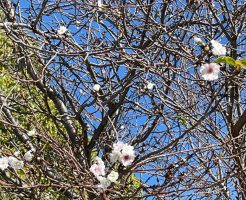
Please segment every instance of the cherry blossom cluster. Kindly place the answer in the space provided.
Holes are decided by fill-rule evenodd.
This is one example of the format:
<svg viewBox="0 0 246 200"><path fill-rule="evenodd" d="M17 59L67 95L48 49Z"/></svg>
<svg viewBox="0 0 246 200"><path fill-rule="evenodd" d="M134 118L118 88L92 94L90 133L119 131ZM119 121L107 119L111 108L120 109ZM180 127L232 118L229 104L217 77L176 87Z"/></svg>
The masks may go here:
<svg viewBox="0 0 246 200"><path fill-rule="evenodd" d="M119 141L119 142L113 144L113 149L110 155L110 160L113 164L114 163L118 161L121 162L124 166L128 166L131 165L135 158L135 152L133 146L126 144L122 143L124 142Z"/></svg>
<svg viewBox="0 0 246 200"><path fill-rule="evenodd" d="M94 163L90 168L90 170L94 175L100 183L97 188L105 189L107 188L111 185L112 181L114 184L117 180L119 176L118 172L117 172L113 170L109 172L111 173L106 173L106 169L104 161L99 157L94 158ZM127 166L131 165L135 158L135 152L133 146L124 143L119 141L119 142L113 144L113 149L111 153L110 154L110 162L113 164L119 161L123 166Z"/></svg>
<svg viewBox="0 0 246 200"><path fill-rule="evenodd" d="M217 80L220 72L220 65L219 65L216 63L205 63L207 64L203 64L200 69L200 72L203 79L206 80L210 81ZM211 40L210 42L212 47L211 51L214 56L225 56L226 54L226 48L221 44L219 42L215 40ZM201 46L203 46L206 51L206 49L205 45L203 42L201 38L195 37L194 38L194 42ZM209 48L208 49L209 51Z"/></svg>
<svg viewBox="0 0 246 200"><path fill-rule="evenodd" d="M13 168L15 170L22 169L24 166L24 162L20 160L19 161L16 157L10 156L8 157L1 157L0 160L0 169L3 170L7 169L9 167Z"/></svg>
<svg viewBox="0 0 246 200"><path fill-rule="evenodd" d="M104 189L108 188L111 184L112 182L116 182L118 178L118 172L112 170L107 176L106 178L105 176L106 174L105 165L101 158L97 157L94 159L94 163L90 168L90 170L95 176L100 183L98 186L98 188Z"/></svg>
<svg viewBox="0 0 246 200"><path fill-rule="evenodd" d="M8 168L9 167L13 168L14 170L18 170L23 168L24 167L24 163L23 161L16 158L17 157L18 157L20 153L15 151L14 156L8 156L10 157L4 156L6 157L0 157L0 168L2 171ZM25 161L26 160L28 162L32 161L33 157L34 157L33 152L33 150L30 150L26 152L23 157Z"/></svg>

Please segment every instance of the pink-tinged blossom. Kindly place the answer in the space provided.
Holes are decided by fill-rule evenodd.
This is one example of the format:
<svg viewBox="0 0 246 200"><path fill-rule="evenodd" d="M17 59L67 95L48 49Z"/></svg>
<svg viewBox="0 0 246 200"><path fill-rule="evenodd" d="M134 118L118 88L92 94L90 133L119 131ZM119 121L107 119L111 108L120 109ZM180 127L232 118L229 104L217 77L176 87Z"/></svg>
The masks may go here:
<svg viewBox="0 0 246 200"><path fill-rule="evenodd" d="M113 144L113 149L110 155L110 159L112 163L116 163L114 162L119 161L125 166L128 166L133 162L135 158L135 154L133 146L129 145L119 141L119 142Z"/></svg>
<svg viewBox="0 0 246 200"><path fill-rule="evenodd" d="M210 81L218 79L218 77L220 70L220 65L219 65L215 63L206 63L208 64L203 64L200 69L200 72L203 79L206 80Z"/></svg>
<svg viewBox="0 0 246 200"><path fill-rule="evenodd" d="M215 40L211 40L212 50L213 55L218 56L222 56L226 55L226 48L221 44L217 41Z"/></svg>
<svg viewBox="0 0 246 200"><path fill-rule="evenodd" d="M98 176L104 176L105 174L105 165L103 161L102 162L101 158L97 157L95 159L95 163L90 167L90 171L97 177Z"/></svg>
<svg viewBox="0 0 246 200"><path fill-rule="evenodd" d="M126 144L125 144L122 150L121 155L121 162L124 166L128 166L131 165L135 158L135 154L133 146Z"/></svg>

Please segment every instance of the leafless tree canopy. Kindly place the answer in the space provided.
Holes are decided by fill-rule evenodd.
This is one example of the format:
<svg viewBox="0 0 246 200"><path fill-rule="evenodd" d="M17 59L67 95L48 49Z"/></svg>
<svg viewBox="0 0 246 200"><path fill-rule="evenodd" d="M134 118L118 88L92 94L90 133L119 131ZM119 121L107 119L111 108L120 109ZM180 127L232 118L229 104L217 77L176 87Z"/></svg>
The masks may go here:
<svg viewBox="0 0 246 200"><path fill-rule="evenodd" d="M100 7L97 0L25 0L1 0L1 35L7 37L1 48L12 49L3 51L0 56L1 78L6 85L0 85L0 142L1 148L0 157L13 155L16 150L20 152L19 159L23 158L23 154L30 149L36 149L33 161L25 162L22 170L0 170L0 198L23 199L148 199L246 199L246 147L245 142L246 126L246 97L245 70L222 64L218 80L212 81L203 80L199 71L202 64L213 62L217 59L211 52L210 40L217 40L227 48L227 55L235 59L245 58L246 31L246 5L244 0L186 0L105 0ZM89 170L95 154L102 158L108 168L113 168L119 172L119 181L103 191L98 191L98 181ZM120 164L112 165L109 161L109 154L115 141L122 141L135 147L136 157L133 163L126 168ZM194 37L200 37L206 45L202 46L194 42ZM32 137L27 134L34 127L38 135ZM100 85L99 92L92 89L96 84ZM58 33L61 27L68 29L62 33Z"/></svg>

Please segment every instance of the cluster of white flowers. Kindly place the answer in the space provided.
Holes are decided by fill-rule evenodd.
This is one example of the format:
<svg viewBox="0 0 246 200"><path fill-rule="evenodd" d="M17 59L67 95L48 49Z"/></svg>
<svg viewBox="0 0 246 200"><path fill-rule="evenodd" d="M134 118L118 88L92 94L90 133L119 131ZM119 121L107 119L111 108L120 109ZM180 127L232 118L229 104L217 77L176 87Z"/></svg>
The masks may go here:
<svg viewBox="0 0 246 200"><path fill-rule="evenodd" d="M210 81L218 79L218 77L220 70L220 65L219 65L215 63L205 63L207 64L203 64L200 69L200 72L203 79L206 80Z"/></svg>
<svg viewBox="0 0 246 200"><path fill-rule="evenodd" d="M113 149L111 154L110 155L110 159L112 163L119 161L125 166L127 166L131 165L135 158L135 154L133 146L126 144L122 143L124 142L119 141L119 142L113 144Z"/></svg>
<svg viewBox="0 0 246 200"><path fill-rule="evenodd" d="M125 167L131 165L135 158L135 152L133 146L124 143L119 141L119 142L113 144L113 149L111 153L110 154L110 160L112 164L113 164L118 161L122 163ZM112 170L106 177L105 165L101 158L97 157L96 157L93 164L91 165L90 170L94 175L100 183L98 186L98 188L104 189L108 188L111 184L112 182L116 182L119 176L118 172Z"/></svg>
<svg viewBox="0 0 246 200"><path fill-rule="evenodd" d="M12 156L8 157L8 160L9 166L16 170L21 169L24 167L24 162L20 160L19 160L16 158Z"/></svg>
<svg viewBox="0 0 246 200"><path fill-rule="evenodd" d="M0 157L0 169L3 170L8 169L6 168L10 167L16 170L21 169L24 167L24 163L23 161L16 158L17 157L19 157L20 153L21 152L17 151L13 153L14 156L4 157ZM33 149L28 151L24 154L23 158L28 162L31 162L34 156L33 152L35 152L35 149Z"/></svg>
<svg viewBox="0 0 246 200"><path fill-rule="evenodd" d="M226 48L221 44L217 41L216 40L212 40L210 41L212 48L212 54L215 56L222 56L226 55ZM198 37L195 37L193 38L195 43L201 45L201 46L205 46L205 45L202 40L202 39ZM209 49L208 45L204 50L209 50Z"/></svg>
<svg viewBox="0 0 246 200"><path fill-rule="evenodd" d="M112 182L116 182L118 178L118 172L112 171L105 177L106 172L105 171L105 165L101 158L97 157L94 159L94 163L90 168L90 170L95 176L100 183L98 186L98 188L104 189L108 188L111 184Z"/></svg>
<svg viewBox="0 0 246 200"><path fill-rule="evenodd" d="M213 55L218 56L222 56L226 55L226 48L221 44L217 41L215 40L211 40L210 42L212 46L212 51Z"/></svg>
<svg viewBox="0 0 246 200"><path fill-rule="evenodd" d="M205 80L212 81L218 79L220 71L220 65L219 65L215 63L205 63L207 64L203 64L200 69L201 77ZM221 44L217 41L215 40L211 40L210 42L212 47L211 51L214 56L222 56L226 55L226 48ZM194 42L200 45L205 45L202 40L203 39L197 38L199 37L194 37ZM207 45L204 49L205 50L209 50L209 48ZM207 47L208 49L206 49Z"/></svg>
<svg viewBox="0 0 246 200"><path fill-rule="evenodd" d="M10 157L4 157L0 158L0 169L3 170L8 169L6 168L10 167L16 170L21 169L24 167L24 162L12 156L8 156Z"/></svg>

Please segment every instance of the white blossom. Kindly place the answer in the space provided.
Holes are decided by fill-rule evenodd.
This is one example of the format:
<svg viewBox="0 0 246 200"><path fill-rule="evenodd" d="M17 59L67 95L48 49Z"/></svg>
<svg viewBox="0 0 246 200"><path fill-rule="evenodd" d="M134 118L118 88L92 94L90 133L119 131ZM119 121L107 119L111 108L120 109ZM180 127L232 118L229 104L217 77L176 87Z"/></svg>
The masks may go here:
<svg viewBox="0 0 246 200"><path fill-rule="evenodd" d="M111 184L111 181L108 179L102 176L98 176L97 179L100 183L98 186L100 188L104 189L108 188Z"/></svg>
<svg viewBox="0 0 246 200"><path fill-rule="evenodd" d="M120 161L120 156L121 156L120 152L112 151L112 153L110 155L110 159L111 163L114 163L118 161L119 159Z"/></svg>
<svg viewBox="0 0 246 200"><path fill-rule="evenodd" d="M101 158L97 157L95 159L95 163L90 167L90 171L97 177L98 176L104 176L105 174L105 165L103 161L102 162Z"/></svg>
<svg viewBox="0 0 246 200"><path fill-rule="evenodd" d="M204 45L204 44L201 38L197 37L194 37L194 41L195 43L200 45Z"/></svg>
<svg viewBox="0 0 246 200"><path fill-rule="evenodd" d="M129 165L133 162L135 158L135 154L133 146L126 144L122 143L124 142L119 141L119 142L113 144L113 149L110 155L110 161L113 163L117 162L115 161L120 161L124 166L128 166Z"/></svg>
<svg viewBox="0 0 246 200"><path fill-rule="evenodd" d="M94 160L95 162L96 163L100 165L106 166L105 165L103 161L100 157L97 156Z"/></svg>
<svg viewBox="0 0 246 200"><path fill-rule="evenodd" d="M118 172L112 171L111 171L109 175L108 173L107 179L111 181L112 182L116 182L119 176Z"/></svg>
<svg viewBox="0 0 246 200"><path fill-rule="evenodd" d="M4 157L0 158L0 169L2 170L6 170L4 169L8 168L9 164L8 163L8 157Z"/></svg>
<svg viewBox="0 0 246 200"><path fill-rule="evenodd" d="M219 65L215 63L208 63L203 65L202 65L200 69L200 72L203 79L206 80L210 81L218 79L218 77L220 70L220 65Z"/></svg>
<svg viewBox="0 0 246 200"><path fill-rule="evenodd" d="M29 162L32 161L32 160L34 156L32 150L27 151L24 155L24 159Z"/></svg>
<svg viewBox="0 0 246 200"><path fill-rule="evenodd" d="M19 160L16 158L12 156L8 157L8 162L9 166L16 170L21 169L24 167L24 162L20 160Z"/></svg>
<svg viewBox="0 0 246 200"><path fill-rule="evenodd" d="M103 4L102 1L103 0L98 0L98 7L101 8Z"/></svg>
<svg viewBox="0 0 246 200"><path fill-rule="evenodd" d="M222 56L226 55L226 48L221 44L217 41L215 40L211 40L212 50L213 55L218 56Z"/></svg>
<svg viewBox="0 0 246 200"><path fill-rule="evenodd" d="M123 147L121 155L121 162L124 166L128 166L131 165L135 158L135 154L133 146L127 144L126 143Z"/></svg>
<svg viewBox="0 0 246 200"><path fill-rule="evenodd" d="M124 143L120 141L117 141L119 142L113 144L113 149L110 155L110 159L111 163L114 163L120 160L121 156L121 152L124 145Z"/></svg>
<svg viewBox="0 0 246 200"><path fill-rule="evenodd" d="M93 90L97 92L101 89L101 86L99 84L95 84L93 87Z"/></svg>
<svg viewBox="0 0 246 200"><path fill-rule="evenodd" d="M31 137L32 136L33 136L37 135L36 130L34 127L33 129L27 132L27 135Z"/></svg>
<svg viewBox="0 0 246 200"><path fill-rule="evenodd" d="M120 127L121 131L122 130L125 128L122 124Z"/></svg>
<svg viewBox="0 0 246 200"><path fill-rule="evenodd" d="M57 29L57 34L60 35L62 35L66 33L68 29L64 26L60 26L58 30Z"/></svg>
<svg viewBox="0 0 246 200"><path fill-rule="evenodd" d="M75 24L78 28L81 24L82 23L78 20L76 20Z"/></svg>
<svg viewBox="0 0 246 200"><path fill-rule="evenodd" d="M123 148L125 144L123 142L119 141L118 142L113 144L113 151L116 151L120 152Z"/></svg>
<svg viewBox="0 0 246 200"><path fill-rule="evenodd" d="M155 85L156 84L154 84L150 82L147 84L147 89L149 90L153 90L153 89Z"/></svg>
<svg viewBox="0 0 246 200"><path fill-rule="evenodd" d="M16 151L12 154L16 157L18 157L20 155L20 151Z"/></svg>

